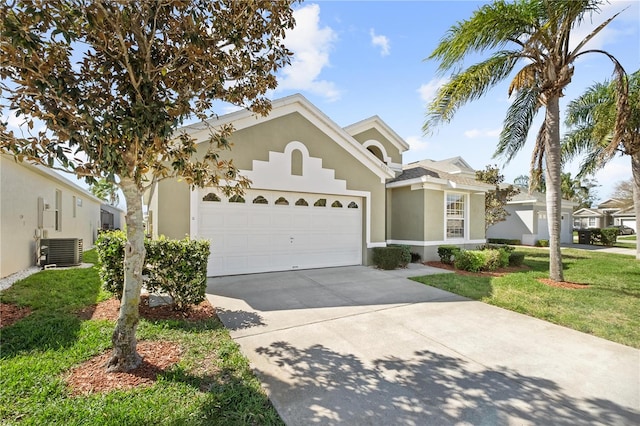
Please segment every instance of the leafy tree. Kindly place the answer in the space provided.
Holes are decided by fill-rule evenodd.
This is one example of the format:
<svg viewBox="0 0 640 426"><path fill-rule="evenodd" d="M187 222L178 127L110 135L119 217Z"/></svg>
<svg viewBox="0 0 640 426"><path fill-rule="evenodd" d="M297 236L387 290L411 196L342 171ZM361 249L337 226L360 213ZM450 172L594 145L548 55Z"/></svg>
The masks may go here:
<svg viewBox="0 0 640 426"><path fill-rule="evenodd" d="M484 170L476 171L476 179L483 182L495 185L495 189L487 192L485 195L485 230L497 223L506 220L509 215L505 208L506 203L521 191L512 185L505 186L501 185L504 181L504 176L499 171L498 165L487 165Z"/></svg>
<svg viewBox="0 0 640 426"><path fill-rule="evenodd" d="M110 178L122 191L127 205L124 290L118 319L113 335L113 353L108 365L109 371L125 371L135 368L142 361L136 350L136 333L144 257L142 197L145 190L161 179L180 177L191 186L219 186L229 195L247 188L249 181L240 175L233 162L219 159L220 150L229 148L230 125L210 130L209 143L197 148L193 138L175 131L183 121L194 116L203 120L209 117L216 99L247 107L256 113L267 114L271 105L263 94L276 87L275 73L290 61L290 53L283 44L286 29L294 26L291 1L229 0L152 1L82 0L22 0L0 4L1 89L6 98L5 107L24 117L30 129L36 119L45 123L47 131L23 136L9 131L4 123L0 128L0 151L14 154L17 158L67 170L91 183L101 178Z"/></svg>
<svg viewBox="0 0 640 426"><path fill-rule="evenodd" d="M570 41L573 28L590 15L599 11L600 0L519 0L515 2L496 0L481 7L468 19L452 26L428 58L439 61L439 71L443 73L453 71L450 80L438 90L435 98L428 107L428 117L422 130L429 132L440 123L450 121L457 109L467 102L479 98L495 85L509 76L518 64L523 65L511 81L509 95L514 94L514 100L508 109L496 152L509 162L524 146L534 118L541 107L545 109L545 118L538 133L532 157L532 170L545 170L547 209L550 239L550 279L563 282L563 276L560 246L561 206L560 112L559 100L572 78L576 59L587 53L602 53L612 60L621 92L619 112L613 139L618 142L626 115L624 69L612 55L600 50L584 50L585 44L606 26L616 15L610 18L574 46ZM490 51L488 59L467 67L463 61L473 54Z"/></svg>
<svg viewBox="0 0 640 426"><path fill-rule="evenodd" d="M583 179L573 178L570 173L562 173L561 181L562 197L563 199L579 203L573 210L592 207L597 195L592 191L599 186L596 180L584 178Z"/></svg>
<svg viewBox="0 0 640 426"><path fill-rule="evenodd" d="M519 187L525 189L530 192L534 192L535 191L544 193L546 190L544 176L542 173L538 173L538 170L535 170L534 173L537 173L542 176L530 180L530 175L520 175L514 179L514 185ZM535 182L534 187L531 187L531 182Z"/></svg>
<svg viewBox="0 0 640 426"><path fill-rule="evenodd" d="M90 189L91 193L97 197L113 206L118 205L120 200L117 186L113 183L104 178L100 178L92 184L91 183Z"/></svg>
<svg viewBox="0 0 640 426"><path fill-rule="evenodd" d="M630 206L634 204L634 195L635 187L634 178L629 178L631 179L617 182L611 195L612 198L618 200L620 207L625 208Z"/></svg>
<svg viewBox="0 0 640 426"><path fill-rule="evenodd" d="M633 194L632 199L636 215L640 210L640 70L630 75L628 81L628 103L629 115L624 124L621 138L614 137L617 123L616 112L620 109L619 88L619 82L615 81L595 84L589 88L579 97L570 103L567 110L566 123L570 129L563 141L563 156L565 160L584 155L579 176L593 173L603 167L609 161L617 155L627 155L631 158L632 179L628 182L630 191L624 194ZM636 252L636 259L640 260L640 241L638 241ZM640 226L636 220L636 233L640 232Z"/></svg>

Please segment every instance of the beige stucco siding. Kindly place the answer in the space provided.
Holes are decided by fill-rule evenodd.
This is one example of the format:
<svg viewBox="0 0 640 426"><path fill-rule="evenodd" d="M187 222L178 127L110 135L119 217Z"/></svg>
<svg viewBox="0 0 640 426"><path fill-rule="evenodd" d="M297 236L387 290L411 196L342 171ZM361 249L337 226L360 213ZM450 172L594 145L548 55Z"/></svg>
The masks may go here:
<svg viewBox="0 0 640 426"><path fill-rule="evenodd" d="M469 197L470 202L469 215L470 215L469 222L469 239L473 240L484 239L485 237L485 194L475 194L471 193Z"/></svg>
<svg viewBox="0 0 640 426"><path fill-rule="evenodd" d="M222 158L233 159L235 165L242 170L253 171L253 160L269 162L269 152L282 153L289 142L296 141L302 143L308 149L309 157L322 158L322 168L335 170L335 179L345 180L347 189L353 191L361 191L370 193L370 242L385 242L385 185L378 176L312 123L300 114L293 113L235 131L229 139L233 144L232 150L220 153ZM155 218L158 234L174 237L182 237L189 232L189 222L191 214L189 210L189 190L186 184L175 181L162 181L158 187L158 210ZM206 149L206 144L201 144L199 149L201 156Z"/></svg>
<svg viewBox="0 0 640 426"><path fill-rule="evenodd" d="M100 223L100 202L89 194L67 183L65 179L59 178L53 172L23 164L19 164L8 157L0 156L0 278L35 265L36 259L36 231L38 227L38 198L42 197L52 210L56 207L56 190L60 190L60 225L57 231L54 226L45 228L49 238L82 238L85 251L93 246Z"/></svg>
<svg viewBox="0 0 640 426"><path fill-rule="evenodd" d="M396 240L412 240L419 241L423 240L425 233L425 225L424 214L425 208L424 191L420 190L413 191L408 187L402 187L391 190L391 225L389 239Z"/></svg>
<svg viewBox="0 0 640 426"><path fill-rule="evenodd" d="M442 191L424 189L425 216L424 219L426 223L424 241L442 241L444 238L444 197L445 193Z"/></svg>
<svg viewBox="0 0 640 426"><path fill-rule="evenodd" d="M387 155L391 158L391 162L401 164L402 162L402 157L401 153L397 147L396 147L376 129L370 129L353 136L356 140L362 144L370 140L375 140L382 144L386 151Z"/></svg>

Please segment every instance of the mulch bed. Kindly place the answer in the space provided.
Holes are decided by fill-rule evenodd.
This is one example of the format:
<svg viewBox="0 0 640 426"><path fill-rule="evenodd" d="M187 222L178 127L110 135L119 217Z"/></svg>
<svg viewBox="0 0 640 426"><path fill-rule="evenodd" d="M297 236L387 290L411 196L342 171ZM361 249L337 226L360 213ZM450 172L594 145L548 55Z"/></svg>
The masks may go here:
<svg viewBox="0 0 640 426"><path fill-rule="evenodd" d="M456 269L453 265L443 263L439 261L429 261L423 263L426 265L452 271L459 275L472 276L500 277L510 273L528 270L531 269L525 265L519 266L512 266L492 271L470 272ZM543 278L537 279L537 281L541 283L549 286L567 289L584 289L590 287L586 284L582 284L563 281L564 282L558 282Z"/></svg>
<svg viewBox="0 0 640 426"><path fill-rule="evenodd" d="M4 303L0 303L0 328L6 327L11 325L31 314L32 310L28 307L19 307L15 305L11 304Z"/></svg>

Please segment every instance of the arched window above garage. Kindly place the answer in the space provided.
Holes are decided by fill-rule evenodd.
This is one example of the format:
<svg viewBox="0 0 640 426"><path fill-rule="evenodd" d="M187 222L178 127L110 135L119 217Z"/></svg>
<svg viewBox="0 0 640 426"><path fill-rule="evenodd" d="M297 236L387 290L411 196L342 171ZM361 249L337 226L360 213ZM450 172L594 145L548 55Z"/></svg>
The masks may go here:
<svg viewBox="0 0 640 426"><path fill-rule="evenodd" d="M314 206L319 207L326 207L326 199L322 198L323 199L318 199L314 204Z"/></svg>
<svg viewBox="0 0 640 426"><path fill-rule="evenodd" d="M214 193L208 193L203 197L202 201L211 202L219 202L222 200Z"/></svg>
<svg viewBox="0 0 640 426"><path fill-rule="evenodd" d="M267 199L260 195L253 200L253 204L268 204L268 203Z"/></svg>
<svg viewBox="0 0 640 426"><path fill-rule="evenodd" d="M284 197L279 197L275 202L274 204L277 205L289 205L288 199L287 201Z"/></svg>
<svg viewBox="0 0 640 426"><path fill-rule="evenodd" d="M295 204L297 206L308 206L308 203L305 199L301 198L297 200Z"/></svg>
<svg viewBox="0 0 640 426"><path fill-rule="evenodd" d="M338 208L342 208L343 206L341 202L337 200L335 201L331 204L331 207Z"/></svg>
<svg viewBox="0 0 640 426"><path fill-rule="evenodd" d="M349 203L347 207L349 208L356 209L358 208L358 204L355 202L353 201Z"/></svg>
<svg viewBox="0 0 640 426"><path fill-rule="evenodd" d="M232 203L245 203L245 199L241 196L239 195L235 195L230 198L229 197L229 202Z"/></svg>

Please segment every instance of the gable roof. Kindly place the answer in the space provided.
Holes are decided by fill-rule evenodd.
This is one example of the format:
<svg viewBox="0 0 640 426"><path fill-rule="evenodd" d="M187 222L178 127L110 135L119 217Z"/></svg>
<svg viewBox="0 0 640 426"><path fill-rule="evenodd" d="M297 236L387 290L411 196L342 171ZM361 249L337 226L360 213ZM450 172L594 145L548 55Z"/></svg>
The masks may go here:
<svg viewBox="0 0 640 426"><path fill-rule="evenodd" d="M394 177L395 173L387 166L376 158L344 129L339 126L320 110L299 93L271 101L272 108L267 116L260 116L246 109L241 110L224 115L217 118L181 127L178 131L188 132L193 138L205 140L210 128L228 124L232 124L236 131L294 113L298 113L318 128L375 174L383 180Z"/></svg>
<svg viewBox="0 0 640 426"><path fill-rule="evenodd" d="M440 171L451 174L464 174L475 179L475 171L461 156L457 156L446 159L435 161L437 160L426 159L410 163L405 168L416 167L424 167L428 169Z"/></svg>
<svg viewBox="0 0 640 426"><path fill-rule="evenodd" d="M406 142L377 115L371 117L352 124L343 128L350 135L356 135L370 129L376 129L400 151L401 153L406 151L410 148L408 143Z"/></svg>
<svg viewBox="0 0 640 426"><path fill-rule="evenodd" d="M453 174L437 170L430 169L413 163L409 167L405 168L401 174L387 183L387 188L409 186L418 184L425 188L429 186L437 186L441 189L445 189L449 188L485 192L494 188L494 186L462 175Z"/></svg>
<svg viewBox="0 0 640 426"><path fill-rule="evenodd" d="M573 213L574 218L575 217L602 217L603 213L597 209L583 208L581 208Z"/></svg>
<svg viewBox="0 0 640 426"><path fill-rule="evenodd" d="M521 192L512 197L511 200L506 203L509 205L520 205L529 204L541 206L546 204L546 194L536 191L530 193L525 190L523 192L521 189ZM569 200L561 199L561 207L566 208L573 207L578 205L578 203Z"/></svg>

